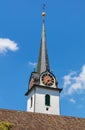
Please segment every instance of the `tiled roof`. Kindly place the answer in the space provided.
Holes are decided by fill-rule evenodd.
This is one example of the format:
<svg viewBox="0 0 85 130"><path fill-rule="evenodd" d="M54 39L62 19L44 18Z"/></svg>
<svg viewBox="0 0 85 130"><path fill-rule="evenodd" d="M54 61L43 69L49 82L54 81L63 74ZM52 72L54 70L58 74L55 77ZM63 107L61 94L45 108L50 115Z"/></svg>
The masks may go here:
<svg viewBox="0 0 85 130"><path fill-rule="evenodd" d="M6 110L0 109L0 121L4 121L13 123L14 124L13 129L14 130L85 130L85 118L79 118L71 117L61 116L51 115L43 114L33 113L18 111Z"/></svg>

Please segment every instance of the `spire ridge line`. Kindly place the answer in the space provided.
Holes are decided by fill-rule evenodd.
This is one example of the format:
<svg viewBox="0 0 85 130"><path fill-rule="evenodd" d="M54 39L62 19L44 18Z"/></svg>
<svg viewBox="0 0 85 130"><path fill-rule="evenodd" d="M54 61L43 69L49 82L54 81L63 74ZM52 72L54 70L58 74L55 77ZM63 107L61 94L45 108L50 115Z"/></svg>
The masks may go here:
<svg viewBox="0 0 85 130"><path fill-rule="evenodd" d="M42 34L41 39L40 52L38 62L37 70L38 74L41 74L42 72L50 70L49 62L47 50L46 42L46 38L45 25L45 16L46 14L44 10L45 10L45 6L44 8L45 5L43 5L42 19Z"/></svg>

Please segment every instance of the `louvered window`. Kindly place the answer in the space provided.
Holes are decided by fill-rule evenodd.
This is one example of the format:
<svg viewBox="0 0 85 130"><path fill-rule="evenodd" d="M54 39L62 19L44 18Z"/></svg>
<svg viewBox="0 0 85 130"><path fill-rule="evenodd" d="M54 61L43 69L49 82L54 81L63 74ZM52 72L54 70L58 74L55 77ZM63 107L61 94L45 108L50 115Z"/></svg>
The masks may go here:
<svg viewBox="0 0 85 130"><path fill-rule="evenodd" d="M31 108L33 103L33 98L31 96Z"/></svg>
<svg viewBox="0 0 85 130"><path fill-rule="evenodd" d="M46 106L50 106L50 95L46 94L48 95L45 95L45 104Z"/></svg>

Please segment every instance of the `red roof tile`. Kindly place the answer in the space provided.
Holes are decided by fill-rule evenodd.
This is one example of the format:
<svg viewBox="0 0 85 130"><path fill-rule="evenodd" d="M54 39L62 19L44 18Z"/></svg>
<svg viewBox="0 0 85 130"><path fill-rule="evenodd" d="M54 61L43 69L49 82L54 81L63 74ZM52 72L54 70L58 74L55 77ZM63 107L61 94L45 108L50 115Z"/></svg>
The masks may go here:
<svg viewBox="0 0 85 130"><path fill-rule="evenodd" d="M0 109L0 121L5 121L10 122L14 124L13 129L14 130L85 130L85 118L83 118L70 117L62 116L51 115L43 114L33 113L18 111L6 110Z"/></svg>

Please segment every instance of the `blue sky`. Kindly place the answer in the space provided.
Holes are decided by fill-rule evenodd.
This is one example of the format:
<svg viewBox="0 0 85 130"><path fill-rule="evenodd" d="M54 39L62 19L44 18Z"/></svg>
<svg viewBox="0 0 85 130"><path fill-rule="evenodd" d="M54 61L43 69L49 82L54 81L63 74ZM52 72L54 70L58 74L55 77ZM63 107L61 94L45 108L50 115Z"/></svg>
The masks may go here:
<svg viewBox="0 0 85 130"><path fill-rule="evenodd" d="M37 63L39 51L41 35L42 23L42 19L41 15L42 9L42 5L43 1L35 0L0 0L0 108L26 111L26 103L27 99L24 95L28 88L29 77L34 68L34 64ZM55 0L46 1L46 17L45 21L46 31L47 42L48 52L50 64L51 69L55 75L58 79L59 85L63 90L61 94L61 115L83 117L85 117L85 0L59 0L61 1Z"/></svg>

